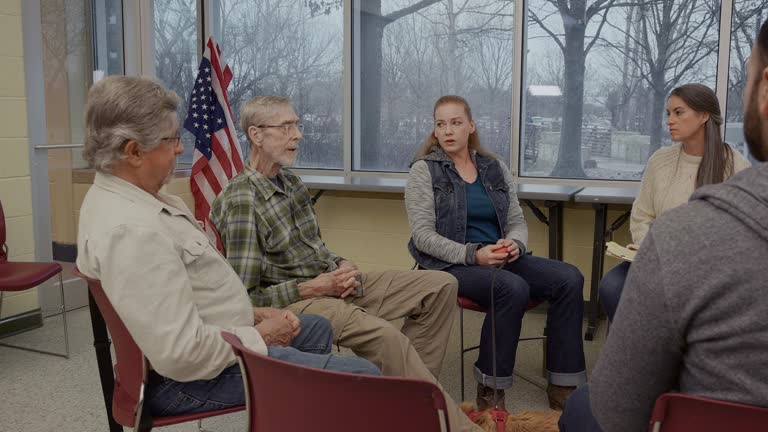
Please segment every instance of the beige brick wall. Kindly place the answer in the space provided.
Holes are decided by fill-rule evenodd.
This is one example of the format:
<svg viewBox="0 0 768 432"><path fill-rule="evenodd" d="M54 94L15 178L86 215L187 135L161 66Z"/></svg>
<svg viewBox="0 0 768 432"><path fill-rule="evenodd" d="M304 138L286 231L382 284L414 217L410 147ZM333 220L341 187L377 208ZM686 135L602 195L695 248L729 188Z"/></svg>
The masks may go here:
<svg viewBox="0 0 768 432"><path fill-rule="evenodd" d="M376 270L390 268L409 269L415 263L406 249L410 234L402 195L384 194L327 192L317 201L316 208L324 239L333 251L358 263L363 270ZM564 261L576 265L585 277L584 297L588 298L591 279L591 273L594 212L590 205L568 204L564 214ZM524 206L524 214L529 227L529 248L537 256L548 257L548 235L547 226L538 221L528 208ZM627 223L613 236L617 242L627 244L630 239ZM609 225L630 206L616 206L609 209ZM619 262L614 259L605 258L605 271L609 270Z"/></svg>
<svg viewBox="0 0 768 432"><path fill-rule="evenodd" d="M326 191L315 206L324 240L331 250L356 262L365 271L388 269L410 269L414 263L407 250L407 245L410 235L403 198L401 194L340 192ZM591 279L591 270L594 212L590 205L578 204L567 204L564 215L564 260L577 266L585 277L584 297L588 298ZM528 208L524 207L525 218L529 226L529 248L538 256L548 257L548 233L546 225L539 222ZM165 190L181 197L191 209L193 205L188 178L176 178ZM631 242L627 223L613 236L616 241L623 244ZM89 185L75 185L75 208L78 210ZM612 206L609 210L608 221L609 225L630 206ZM619 261L605 257L605 271L610 270Z"/></svg>
<svg viewBox="0 0 768 432"><path fill-rule="evenodd" d="M26 103L23 59L21 0L0 0L0 78L0 147L0 199L4 209L7 227L7 244L10 250L10 259L18 261L33 261L35 253L31 193L31 186L27 132ZM37 308L38 302L36 290L30 290L24 292L6 294L3 303L2 318Z"/></svg>

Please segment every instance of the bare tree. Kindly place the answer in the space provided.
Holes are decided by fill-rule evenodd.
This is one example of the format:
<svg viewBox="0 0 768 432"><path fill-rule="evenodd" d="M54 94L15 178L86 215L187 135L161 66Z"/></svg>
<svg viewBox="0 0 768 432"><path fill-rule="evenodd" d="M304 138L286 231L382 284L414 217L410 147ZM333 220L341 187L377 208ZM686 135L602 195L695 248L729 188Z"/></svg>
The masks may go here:
<svg viewBox="0 0 768 432"><path fill-rule="evenodd" d="M719 3L708 0L638 0L639 31L635 32L628 32L623 28L612 26L634 41L639 48L639 53L625 50L627 46L609 43L609 45L623 53L627 59L635 64L652 91L649 130L650 139L649 156L661 147L662 121L666 99L669 92L680 83L693 78L702 79L707 77L700 75L700 64L711 56L717 48L718 38Z"/></svg>
<svg viewBox="0 0 768 432"><path fill-rule="evenodd" d="M386 152L381 145L381 113L382 75L382 44L385 27L404 17L417 12L439 1L440 0L421 0L410 6L399 9L386 14L382 14L382 0L361 0L360 21L360 62L360 100L368 102L360 105L360 137L366 144L360 148L361 160L366 161L376 161Z"/></svg>
<svg viewBox="0 0 768 432"><path fill-rule="evenodd" d="M768 9L768 0L737 0L734 6L733 11L731 37L731 57L728 90L727 108L727 121L743 121L743 93L747 77L747 61L764 17L764 10Z"/></svg>
<svg viewBox="0 0 768 432"><path fill-rule="evenodd" d="M616 0L550 0L542 0L543 6L537 10L534 6L529 6L529 17L535 23L555 42L562 52L564 61L564 102L562 112L562 130L557 161L550 175L562 177L586 177L581 161L581 137L584 97L585 60L599 38L608 16L608 11L616 4ZM562 19L563 33L558 33L548 25L546 17L540 16L541 12L551 14L546 9L546 5L553 6ZM594 18L597 22L597 28L588 41L586 32L588 25Z"/></svg>

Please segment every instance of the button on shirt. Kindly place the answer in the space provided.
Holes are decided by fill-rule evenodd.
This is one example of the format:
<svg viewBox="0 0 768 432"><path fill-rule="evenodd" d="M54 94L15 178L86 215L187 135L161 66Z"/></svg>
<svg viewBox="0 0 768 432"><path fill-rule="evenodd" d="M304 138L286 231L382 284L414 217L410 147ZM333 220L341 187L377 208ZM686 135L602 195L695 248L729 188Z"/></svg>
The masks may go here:
<svg viewBox="0 0 768 432"><path fill-rule="evenodd" d="M221 331L228 331L237 335L249 349L267 355L267 346L254 327L253 310L242 283L225 259L211 244L181 199L161 192L159 199L134 185L115 176L97 173L93 185L86 195L81 210L79 224L77 266L87 276L101 280L105 293L137 344L159 375L179 381L212 379L237 361L231 349L221 336Z"/></svg>
<svg viewBox="0 0 768 432"><path fill-rule="evenodd" d="M210 219L217 228L226 247L227 258L248 289L252 303L257 306L284 307L300 300L298 283L314 278L323 273L335 270L341 258L331 252L322 241L319 228L309 192L299 177L285 169L281 169L273 181L250 167L246 167L231 180L213 203Z"/></svg>

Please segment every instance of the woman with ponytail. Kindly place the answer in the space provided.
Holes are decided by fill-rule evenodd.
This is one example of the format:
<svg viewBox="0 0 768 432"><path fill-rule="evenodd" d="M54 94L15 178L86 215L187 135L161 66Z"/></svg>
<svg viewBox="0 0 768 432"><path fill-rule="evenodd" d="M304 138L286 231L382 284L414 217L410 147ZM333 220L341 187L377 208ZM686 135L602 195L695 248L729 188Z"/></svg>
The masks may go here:
<svg viewBox="0 0 768 432"><path fill-rule="evenodd" d="M649 159L642 179L640 192L632 207L630 225L633 243L640 246L652 223L663 213L687 202L693 191L703 185L720 183L750 166L748 161L721 139L721 128L723 121L717 97L709 87L701 84L687 84L673 89L668 99L666 114L671 139L678 144L658 150ZM599 287L600 298L609 319L613 319L630 266L629 262L623 262L604 275Z"/></svg>

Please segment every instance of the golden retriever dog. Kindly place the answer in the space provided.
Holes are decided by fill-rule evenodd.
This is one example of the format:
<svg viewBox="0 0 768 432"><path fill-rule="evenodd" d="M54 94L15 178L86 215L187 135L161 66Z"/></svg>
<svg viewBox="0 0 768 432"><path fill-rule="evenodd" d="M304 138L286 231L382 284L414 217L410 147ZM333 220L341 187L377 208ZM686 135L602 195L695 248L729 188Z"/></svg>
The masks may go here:
<svg viewBox="0 0 768 432"><path fill-rule="evenodd" d="M504 432L559 432L558 423L561 413L556 411L524 411L516 414L509 414L506 420L505 425ZM486 412L474 419L475 423L488 432L497 432L497 427L492 415L490 412ZM468 415L476 412L476 405L470 402L465 402L461 404L461 409Z"/></svg>

